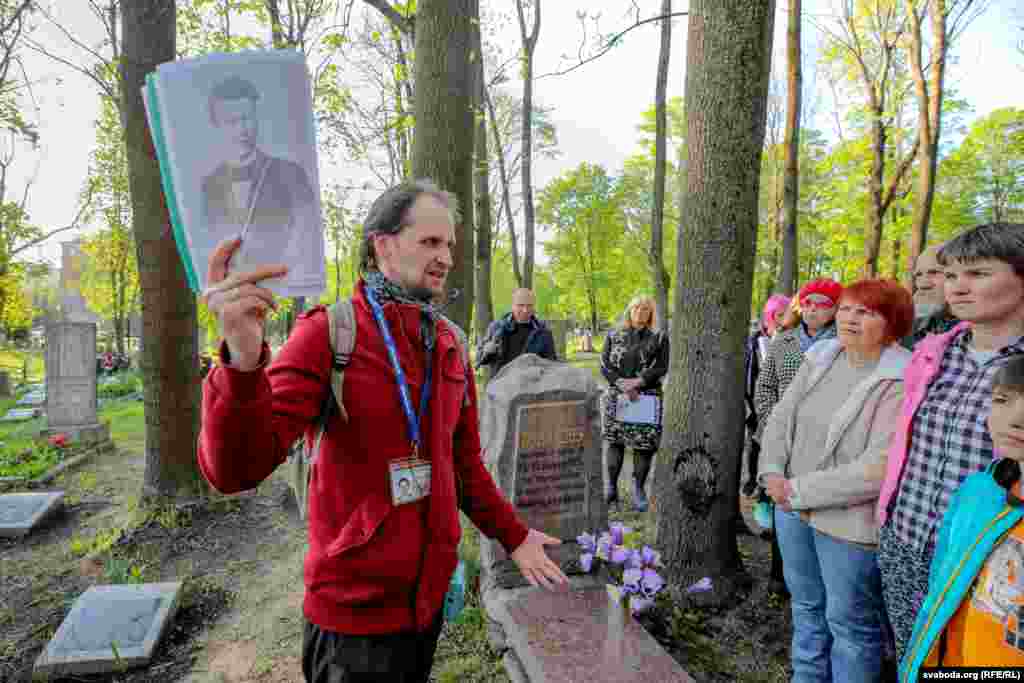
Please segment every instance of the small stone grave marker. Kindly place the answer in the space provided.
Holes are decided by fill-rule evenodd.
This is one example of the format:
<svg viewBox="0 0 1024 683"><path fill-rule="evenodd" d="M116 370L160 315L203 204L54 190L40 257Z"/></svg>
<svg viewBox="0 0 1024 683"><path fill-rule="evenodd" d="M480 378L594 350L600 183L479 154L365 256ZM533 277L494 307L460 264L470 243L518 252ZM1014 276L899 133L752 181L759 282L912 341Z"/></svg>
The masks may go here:
<svg viewBox="0 0 1024 683"><path fill-rule="evenodd" d="M20 537L26 535L49 516L59 510L63 503L64 491L55 491L53 492L39 492L15 493L0 495L0 536L9 537Z"/></svg>
<svg viewBox="0 0 1024 683"><path fill-rule="evenodd" d="M17 401L17 405L28 406L40 406L45 404L46 400L46 395L45 391L33 390L24 395Z"/></svg>
<svg viewBox="0 0 1024 683"><path fill-rule="evenodd" d="M0 421L5 422L23 421L35 418L38 414L38 410L34 408L24 408L20 409L12 408L0 418Z"/></svg>
<svg viewBox="0 0 1024 683"><path fill-rule="evenodd" d="M482 433L484 438L487 466L505 495L510 500L525 524L562 540L562 545L546 548L549 555L566 573L581 573L576 537L585 532L599 532L607 527L607 508L603 495L603 476L598 404L599 389L590 371L527 354L519 357L504 367L488 384ZM506 588L525 585L525 580L498 543L488 541L483 544L481 555L485 584Z"/></svg>
<svg viewBox="0 0 1024 683"><path fill-rule="evenodd" d="M159 642L178 607L182 584L174 582L133 585L104 585L91 587L77 599L66 617L35 663L34 676L42 678L113 672L148 664Z"/></svg>

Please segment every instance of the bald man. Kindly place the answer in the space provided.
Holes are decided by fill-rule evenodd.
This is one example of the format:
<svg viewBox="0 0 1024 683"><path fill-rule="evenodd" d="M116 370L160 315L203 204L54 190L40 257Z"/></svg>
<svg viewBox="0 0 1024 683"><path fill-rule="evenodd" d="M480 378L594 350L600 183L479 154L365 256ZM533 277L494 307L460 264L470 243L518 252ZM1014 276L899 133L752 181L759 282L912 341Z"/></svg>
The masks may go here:
<svg viewBox="0 0 1024 683"><path fill-rule="evenodd" d="M511 312L491 323L485 337L480 344L476 355L478 367L489 366L488 382L506 365L520 355L530 353L552 360L557 360L553 335L546 325L534 315L535 297L531 289L521 288L513 291Z"/></svg>
<svg viewBox="0 0 1024 683"><path fill-rule="evenodd" d="M915 317L913 332L902 340L902 346L911 349L919 341L929 334L938 334L948 331L959 322L949 311L944 294L945 271L937 259L942 243L926 248L916 259L913 278Z"/></svg>

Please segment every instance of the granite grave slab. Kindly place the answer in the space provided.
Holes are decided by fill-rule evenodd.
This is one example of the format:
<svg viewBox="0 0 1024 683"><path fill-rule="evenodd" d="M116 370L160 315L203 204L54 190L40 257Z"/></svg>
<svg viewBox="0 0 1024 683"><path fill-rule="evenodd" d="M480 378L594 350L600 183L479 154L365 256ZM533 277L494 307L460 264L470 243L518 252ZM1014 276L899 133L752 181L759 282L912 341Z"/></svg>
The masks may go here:
<svg viewBox="0 0 1024 683"><path fill-rule="evenodd" d="M493 592L483 598L487 612L501 624L507 644L530 683L573 683L584 681L591 683L638 681L665 683L693 683L693 679L628 612L622 605L612 601L603 586L579 590L552 592L532 588Z"/></svg>
<svg viewBox="0 0 1024 683"><path fill-rule="evenodd" d="M78 598L53 637L35 662L34 676L38 678L104 673L142 666L149 662L178 607L182 584L178 582L134 585L104 585L91 587Z"/></svg>
<svg viewBox="0 0 1024 683"><path fill-rule="evenodd" d="M54 491L52 492L31 492L13 493L0 495L0 536L9 537L21 537L27 535L36 527L61 508L63 504L64 491Z"/></svg>

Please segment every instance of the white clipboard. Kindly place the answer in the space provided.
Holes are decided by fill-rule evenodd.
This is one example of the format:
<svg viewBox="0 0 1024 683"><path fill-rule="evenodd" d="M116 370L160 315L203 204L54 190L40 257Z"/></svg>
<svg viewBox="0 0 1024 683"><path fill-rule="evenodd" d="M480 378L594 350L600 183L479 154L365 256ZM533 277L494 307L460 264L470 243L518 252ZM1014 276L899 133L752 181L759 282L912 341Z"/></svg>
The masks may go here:
<svg viewBox="0 0 1024 683"><path fill-rule="evenodd" d="M616 418L619 422L641 424L659 424L660 397L652 395L642 394L634 401L630 401L626 395L620 393L616 408Z"/></svg>

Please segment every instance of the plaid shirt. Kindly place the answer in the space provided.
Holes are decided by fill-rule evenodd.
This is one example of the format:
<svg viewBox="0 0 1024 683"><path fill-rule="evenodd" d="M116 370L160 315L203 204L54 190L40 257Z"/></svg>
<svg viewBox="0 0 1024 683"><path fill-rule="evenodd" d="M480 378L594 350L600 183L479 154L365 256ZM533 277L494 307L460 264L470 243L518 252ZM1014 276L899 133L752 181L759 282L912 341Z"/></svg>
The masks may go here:
<svg viewBox="0 0 1024 683"><path fill-rule="evenodd" d="M898 540L923 555L933 551L939 527L952 495L967 476L986 467L994 458L993 445L988 432L987 421L991 406L991 389L994 376L1011 355L1024 353L1024 338L1004 348L982 365L976 364L968 349L972 333L965 329L946 349L939 369L913 419L909 448L891 519L892 528Z"/></svg>

